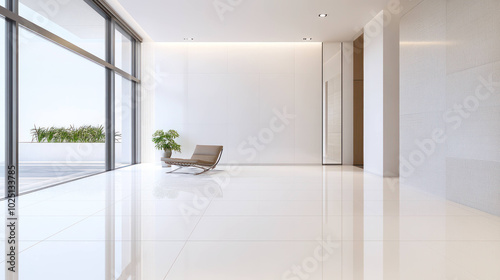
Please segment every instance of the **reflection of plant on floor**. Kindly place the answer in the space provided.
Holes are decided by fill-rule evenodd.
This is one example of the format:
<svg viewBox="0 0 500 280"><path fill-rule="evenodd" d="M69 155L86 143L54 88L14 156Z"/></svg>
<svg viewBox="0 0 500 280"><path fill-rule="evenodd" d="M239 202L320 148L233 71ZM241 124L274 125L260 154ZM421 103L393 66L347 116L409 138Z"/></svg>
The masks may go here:
<svg viewBox="0 0 500 280"><path fill-rule="evenodd" d="M93 126L89 125L85 126L75 127L72 124L69 128L61 127L52 127L48 128L42 127L36 127L36 124L33 130L31 128L32 142L47 143L105 143L105 130L103 125ZM115 134L115 141L118 142L121 140L121 134L117 132Z"/></svg>

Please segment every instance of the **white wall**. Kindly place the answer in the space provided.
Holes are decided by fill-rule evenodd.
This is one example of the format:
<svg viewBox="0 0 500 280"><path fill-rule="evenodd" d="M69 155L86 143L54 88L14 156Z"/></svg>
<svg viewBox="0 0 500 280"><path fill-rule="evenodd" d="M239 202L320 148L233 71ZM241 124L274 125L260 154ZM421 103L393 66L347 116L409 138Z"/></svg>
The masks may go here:
<svg viewBox="0 0 500 280"><path fill-rule="evenodd" d="M500 35L498 31L500 6L500 2L496 0L471 1L467 0L425 0L406 14L401 21L401 148L402 156L401 175L405 183L443 196L451 200L495 214L500 216L500 133L500 87L498 83L500 79Z"/></svg>
<svg viewBox="0 0 500 280"><path fill-rule="evenodd" d="M174 43L155 43L156 76L155 99L155 129L176 129L180 134L179 142L182 146L182 154L174 154L175 157L190 157L196 144L214 144L225 145L222 163L253 164L321 164L322 160L322 72L322 49L320 43L192 43L188 44ZM285 113L295 115L294 119L283 119L279 116ZM156 152L154 161L160 158L160 152Z"/></svg>
<svg viewBox="0 0 500 280"><path fill-rule="evenodd" d="M388 11L382 11L364 27L364 40L365 44L364 53L364 150L364 170L378 175L389 176L399 176L399 170L399 45L399 18Z"/></svg>
<svg viewBox="0 0 500 280"><path fill-rule="evenodd" d="M384 51L383 55L384 59L383 77L384 85L384 131L384 176L395 177L399 177L400 153L400 67L400 57L399 48L400 36L399 32L400 22L400 18L399 14L393 14L399 9L390 9L385 11L384 26Z"/></svg>
<svg viewBox="0 0 500 280"><path fill-rule="evenodd" d="M141 138L140 149L140 161L143 163L148 163L155 162L155 152L154 147L151 143L152 134L154 133L155 121L154 108L155 110L155 92L160 83L162 80L161 72L157 78L155 66L156 66L155 59L155 43L147 42L142 44L141 49L142 53L141 60L141 85L140 108L140 126L139 126Z"/></svg>
<svg viewBox="0 0 500 280"><path fill-rule="evenodd" d="M426 1L401 18L401 146L401 176L403 183L417 187L441 196L446 196L446 146L442 145L435 146L433 155L417 168L410 162L421 161L414 152L417 147L415 142L419 139L425 139L430 137L435 129L446 131L445 123L442 117L446 109L446 5L445 1ZM435 44L424 45L417 42L435 42Z"/></svg>

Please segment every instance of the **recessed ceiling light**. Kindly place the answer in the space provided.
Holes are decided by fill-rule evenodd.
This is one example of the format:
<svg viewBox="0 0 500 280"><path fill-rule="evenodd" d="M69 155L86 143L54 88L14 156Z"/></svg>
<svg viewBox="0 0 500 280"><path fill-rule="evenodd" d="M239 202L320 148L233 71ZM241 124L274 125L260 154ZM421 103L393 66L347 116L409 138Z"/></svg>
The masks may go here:
<svg viewBox="0 0 500 280"><path fill-rule="evenodd" d="M324 18L328 16L328 14L324 13L320 14L319 15L320 18Z"/></svg>
<svg viewBox="0 0 500 280"><path fill-rule="evenodd" d="M303 38L303 41L312 41L312 38Z"/></svg>
<svg viewBox="0 0 500 280"><path fill-rule="evenodd" d="M184 38L184 41L192 41L195 39L193 38Z"/></svg>

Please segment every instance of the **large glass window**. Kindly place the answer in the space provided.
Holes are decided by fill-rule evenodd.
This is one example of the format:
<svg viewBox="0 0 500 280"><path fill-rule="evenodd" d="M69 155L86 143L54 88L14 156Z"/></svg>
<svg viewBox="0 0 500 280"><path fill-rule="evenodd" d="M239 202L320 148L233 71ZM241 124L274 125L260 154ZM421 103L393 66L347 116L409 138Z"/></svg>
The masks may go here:
<svg viewBox="0 0 500 280"><path fill-rule="evenodd" d="M20 172L20 190L24 191L46 185L98 172L105 171L105 68L98 65L21 27L20 31L19 82L19 150Z"/></svg>
<svg viewBox="0 0 500 280"><path fill-rule="evenodd" d="M115 75L115 131L117 135L115 142L115 166L117 167L132 164L132 82L117 75Z"/></svg>
<svg viewBox="0 0 500 280"><path fill-rule="evenodd" d="M132 73L132 40L129 35L124 34L122 30L119 27L115 32L115 66L121 69L130 74Z"/></svg>
<svg viewBox="0 0 500 280"><path fill-rule="evenodd" d="M64 39L72 43L104 60L105 58L105 41L106 19L88 4L87 1L79 0L51 1L29 0L19 0L19 14L23 17L44 28ZM31 34L24 34L24 36L34 36Z"/></svg>
<svg viewBox="0 0 500 280"><path fill-rule="evenodd" d="M69 0L60 1L18 0L19 8L15 11L22 19L3 9L0 13L0 121L0 171L0 179L4 182L6 165L13 165L17 168L19 181L13 191L21 193L44 187L118 167L133 164L135 122L133 96L137 94L135 84L141 82L122 72L134 75L135 44L142 40L116 15L105 1ZM17 125L18 137L14 135L7 139L7 121ZM18 161L6 157L6 151L18 151ZM12 51L18 55L19 60L5 60ZM108 53L113 53L113 66L106 63ZM0 190L0 197L5 197L5 191L3 186ZM6 6L7 0L0 0L0 6ZM115 34L113 41L107 39L109 34ZM113 110L114 118L106 119ZM6 29L17 25L21 28ZM15 82L10 88L8 82ZM116 76L108 75L109 70ZM112 144L114 149L108 149Z"/></svg>

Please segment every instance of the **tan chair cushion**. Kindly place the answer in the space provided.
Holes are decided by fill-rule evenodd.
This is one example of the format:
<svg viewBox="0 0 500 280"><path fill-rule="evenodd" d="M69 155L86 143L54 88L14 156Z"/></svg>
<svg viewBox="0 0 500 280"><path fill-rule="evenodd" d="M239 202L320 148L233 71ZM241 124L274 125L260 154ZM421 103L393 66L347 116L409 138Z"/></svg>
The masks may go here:
<svg viewBox="0 0 500 280"><path fill-rule="evenodd" d="M201 145L197 145L191 159L167 158L161 158L161 160L168 164L182 166L191 166L195 165L204 166L210 167L217 163L217 159L218 160L223 149L223 146Z"/></svg>
<svg viewBox="0 0 500 280"><path fill-rule="evenodd" d="M217 161L221 152L222 152L223 146L201 145L197 145L193 154L191 158L191 160L198 160L213 164L215 164Z"/></svg>

